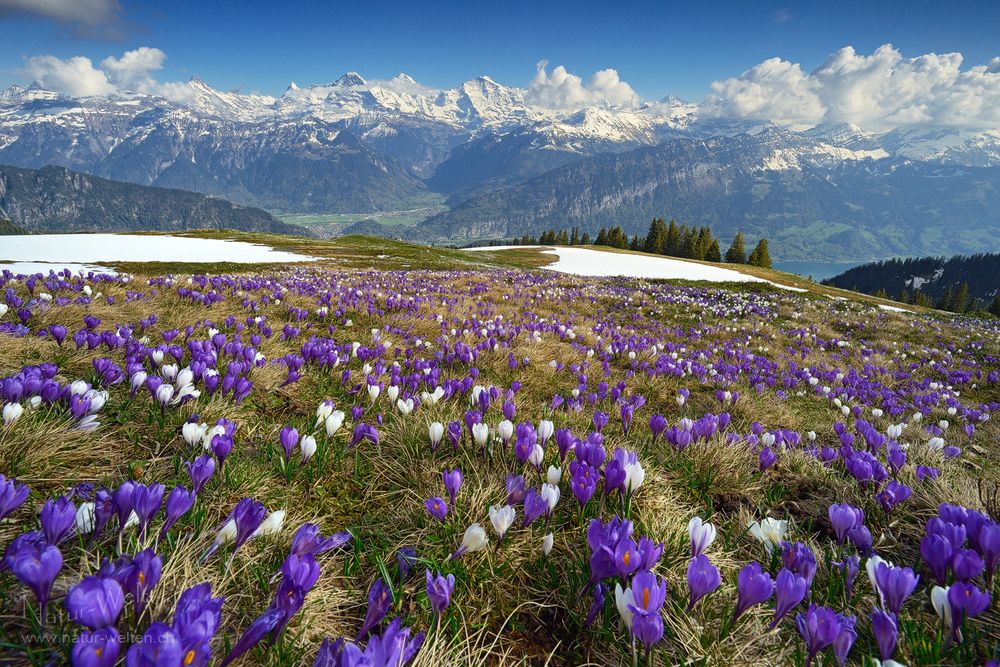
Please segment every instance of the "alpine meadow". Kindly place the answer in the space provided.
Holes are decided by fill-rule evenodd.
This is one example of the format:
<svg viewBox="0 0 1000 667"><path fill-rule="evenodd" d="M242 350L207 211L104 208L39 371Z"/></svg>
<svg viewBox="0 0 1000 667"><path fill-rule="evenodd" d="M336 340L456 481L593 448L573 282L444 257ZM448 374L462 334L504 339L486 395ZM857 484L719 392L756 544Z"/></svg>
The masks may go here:
<svg viewBox="0 0 1000 667"><path fill-rule="evenodd" d="M619 3L289 3L279 6L134 0L0 0L0 664L89 667L451 667L509 665L826 667L997 666L1000 661L1000 354L1000 8L991 3Z"/></svg>

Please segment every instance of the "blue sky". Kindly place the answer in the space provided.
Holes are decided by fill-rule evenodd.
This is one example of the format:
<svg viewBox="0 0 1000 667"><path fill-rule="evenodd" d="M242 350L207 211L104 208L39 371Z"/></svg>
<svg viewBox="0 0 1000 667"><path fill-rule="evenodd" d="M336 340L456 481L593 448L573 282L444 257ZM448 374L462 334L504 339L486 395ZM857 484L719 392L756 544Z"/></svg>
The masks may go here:
<svg viewBox="0 0 1000 667"><path fill-rule="evenodd" d="M301 85L329 81L351 69L369 78L389 78L402 70L429 86L448 87L483 73L509 85L527 86L540 59L585 77L600 69L613 68L644 99L657 99L669 93L693 100L704 98L712 81L733 76L775 55L811 70L837 49L849 45L864 55L889 42L906 56L957 51L963 53L965 66L986 63L1000 54L1000 2L863 2L792 3L552 2L307 2L282 4L268 2L122 2L118 12L114 0L67 0L71 15L42 17L16 9L33 6L31 0L0 0L0 87L26 80L25 59L47 53L62 59L82 55L96 62L141 46L161 48L168 58L155 76L160 81L184 80L194 73L219 89L280 94L292 79Z"/></svg>

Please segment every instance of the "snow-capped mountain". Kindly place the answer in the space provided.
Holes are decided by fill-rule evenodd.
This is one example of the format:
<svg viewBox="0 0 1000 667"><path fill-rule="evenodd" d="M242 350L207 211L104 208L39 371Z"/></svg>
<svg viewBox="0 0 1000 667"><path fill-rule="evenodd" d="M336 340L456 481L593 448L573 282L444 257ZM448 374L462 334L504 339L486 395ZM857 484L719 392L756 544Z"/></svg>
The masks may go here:
<svg viewBox="0 0 1000 667"><path fill-rule="evenodd" d="M755 120L714 117L695 104L672 98L635 105L611 106L605 103L554 109L538 103L531 90L503 85L484 75L447 90L425 86L405 74L373 82L352 71L322 85L299 86L293 83L278 97L218 91L196 77L184 83L160 86L158 95L136 92L97 97L70 98L32 86L14 86L0 93L0 164L37 168L52 164L138 184L184 188L274 210L301 212L363 212L408 208L437 199L461 210L464 201L495 193L606 154L629 156L629 170L615 174L627 190L659 169L647 149L694 141L740 168L740 175L765 180L779 173L784 184L817 178L827 183L862 183L843 174L873 171L886 176L902 165L919 163L925 176L939 167L1000 168L1000 131L949 127L916 127L876 133L850 124L829 124L795 132ZM775 219L767 188L761 184L727 214L738 220ZM851 210L851 193L841 188L815 204L814 220L826 220L833 205ZM895 201L913 196L900 178L888 186ZM696 165L673 161L674 167L690 174ZM561 183L561 187L589 188L588 183Z"/></svg>

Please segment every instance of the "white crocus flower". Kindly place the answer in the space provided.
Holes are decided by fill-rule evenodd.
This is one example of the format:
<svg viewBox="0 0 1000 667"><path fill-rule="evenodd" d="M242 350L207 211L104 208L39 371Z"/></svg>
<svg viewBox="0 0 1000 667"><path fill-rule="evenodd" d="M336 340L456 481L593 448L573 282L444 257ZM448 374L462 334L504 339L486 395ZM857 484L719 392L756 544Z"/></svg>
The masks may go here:
<svg viewBox="0 0 1000 667"><path fill-rule="evenodd" d="M489 507L489 518L499 538L502 539L507 531L513 523L516 516L516 509L508 504L502 507L494 506Z"/></svg>
<svg viewBox="0 0 1000 667"><path fill-rule="evenodd" d="M208 428L206 424L202 423L187 422L182 427L182 436L186 443L192 447L201 442Z"/></svg>
<svg viewBox="0 0 1000 667"><path fill-rule="evenodd" d="M15 403L8 403L3 406L2 413L2 419L4 426L8 426L20 418L24 410L23 406L19 403L13 402Z"/></svg>
<svg viewBox="0 0 1000 667"><path fill-rule="evenodd" d="M552 549L554 544L554 534L550 532L543 538L541 548L542 552L544 556L548 556Z"/></svg>
<svg viewBox="0 0 1000 667"><path fill-rule="evenodd" d="M488 442L489 434L489 426L484 423L479 423L472 426L472 434L474 440L479 447L484 448Z"/></svg>
<svg viewBox="0 0 1000 667"><path fill-rule="evenodd" d="M450 560L458 557L462 555L480 550L489 545L489 539L485 531L479 523L474 523L467 528L464 534L460 547L449 559Z"/></svg>
<svg viewBox="0 0 1000 667"><path fill-rule="evenodd" d="M630 494L637 490L643 484L645 477L645 472L640 462L636 461L637 462L625 465L625 479L624 484L626 492Z"/></svg>
<svg viewBox="0 0 1000 667"><path fill-rule="evenodd" d="M554 426L552 421L548 420L540 420L537 433L539 438L542 442L546 442L554 433Z"/></svg>
<svg viewBox="0 0 1000 667"><path fill-rule="evenodd" d="M933 608L937 614L948 628L952 628L953 622L952 612L948 598L949 587L934 586L931 591L930 596Z"/></svg>
<svg viewBox="0 0 1000 667"><path fill-rule="evenodd" d="M440 422L432 422L428 428L430 441L432 448L437 448L443 437L445 429L444 425Z"/></svg>
<svg viewBox="0 0 1000 667"><path fill-rule="evenodd" d="M368 392L372 405L376 402L381 392L380 386L376 384L368 385Z"/></svg>
<svg viewBox="0 0 1000 667"><path fill-rule="evenodd" d="M266 536L271 536L279 533L282 529L286 514L286 510L277 510L270 513L258 527L254 532L251 537Z"/></svg>
<svg viewBox="0 0 1000 667"><path fill-rule="evenodd" d="M749 525L749 531L757 540L761 542L769 553L784 540L788 525L787 520L778 520L767 516L762 522L754 522Z"/></svg>
<svg viewBox="0 0 1000 667"><path fill-rule="evenodd" d="M692 551L694 556L704 553L709 548L716 538L717 534L717 530L711 523L705 522L700 517L696 516L689 520L688 529Z"/></svg>
<svg viewBox="0 0 1000 667"><path fill-rule="evenodd" d="M345 418L345 413L339 410L335 410L325 419L325 428L327 437L332 437L341 427Z"/></svg>
<svg viewBox="0 0 1000 667"><path fill-rule="evenodd" d="M77 508L75 520L75 526L77 534L86 534L92 532L94 528L95 518L95 502L83 502Z"/></svg>
<svg viewBox="0 0 1000 667"><path fill-rule="evenodd" d="M540 445L536 443L528 458L528 462L537 468L540 468L544 460L544 449Z"/></svg>
<svg viewBox="0 0 1000 667"><path fill-rule="evenodd" d="M317 452L317 443L315 437L311 435L304 435L299 444L301 455L302 464L306 462Z"/></svg>
<svg viewBox="0 0 1000 667"><path fill-rule="evenodd" d="M550 465L547 471L546 480L548 484L553 485L557 485L560 483L562 476L562 468Z"/></svg>
<svg viewBox="0 0 1000 667"><path fill-rule="evenodd" d="M540 496L545 499L548 504L548 514L551 514L554 510L560 499L561 494L559 487L548 483L543 483L541 487Z"/></svg>
<svg viewBox="0 0 1000 667"><path fill-rule="evenodd" d="M621 584L616 582L615 589L615 603L621 617L626 627L631 629L633 613L629 608L630 604L634 606L634 601L631 587L623 589Z"/></svg>
<svg viewBox="0 0 1000 667"><path fill-rule="evenodd" d="M497 434L504 443L508 442L513 436L515 428L513 423L509 420L504 419L497 426Z"/></svg>
<svg viewBox="0 0 1000 667"><path fill-rule="evenodd" d="M399 395L400 390L398 386L394 385L390 385L386 390L386 394L390 402L395 402Z"/></svg>
<svg viewBox="0 0 1000 667"><path fill-rule="evenodd" d="M334 407L333 401L325 400L318 405L316 412L317 421L315 425L317 428L332 414Z"/></svg>
<svg viewBox="0 0 1000 667"><path fill-rule="evenodd" d="M414 402L412 398L404 399L400 399L396 400L396 406L399 411L403 416L407 416L411 414L414 408Z"/></svg>

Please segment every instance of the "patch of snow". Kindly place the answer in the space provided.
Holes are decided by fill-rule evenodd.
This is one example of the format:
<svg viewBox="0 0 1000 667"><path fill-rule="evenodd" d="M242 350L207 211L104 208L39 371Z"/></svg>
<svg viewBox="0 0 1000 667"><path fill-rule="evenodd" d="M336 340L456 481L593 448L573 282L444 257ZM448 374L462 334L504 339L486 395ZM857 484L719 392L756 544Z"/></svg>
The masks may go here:
<svg viewBox="0 0 1000 667"><path fill-rule="evenodd" d="M879 308L883 310L894 312L912 313L907 309L889 305L879 304Z"/></svg>
<svg viewBox="0 0 1000 667"><path fill-rule="evenodd" d="M256 263L285 263L314 261L318 258L273 249L267 246L239 241L168 236L101 234L48 234L42 235L7 236L0 251L0 269L7 268L13 271L40 271L47 273L49 269L59 270L65 267L74 271L82 269L110 272L107 268L92 266L97 262L227 262L251 264Z"/></svg>
<svg viewBox="0 0 1000 667"><path fill-rule="evenodd" d="M562 273L591 277L627 277L661 279L677 279L714 282L765 282L783 289L802 292L807 290L777 283L731 269L706 265L681 259L602 251L584 248L557 247L544 250L544 254L555 254L558 261L543 268ZM494 246L467 249L474 251L540 248L544 246Z"/></svg>

